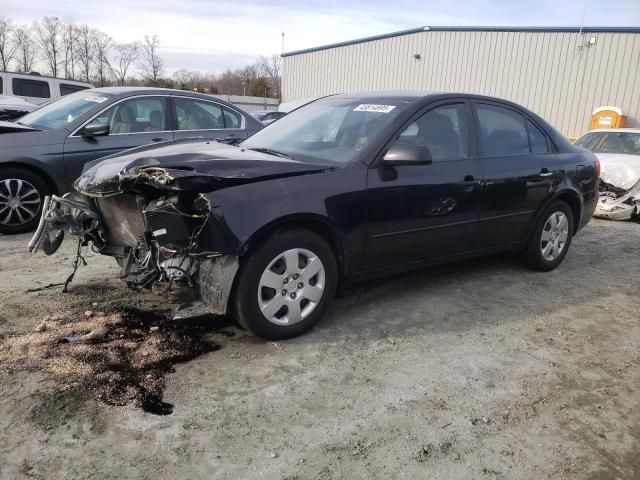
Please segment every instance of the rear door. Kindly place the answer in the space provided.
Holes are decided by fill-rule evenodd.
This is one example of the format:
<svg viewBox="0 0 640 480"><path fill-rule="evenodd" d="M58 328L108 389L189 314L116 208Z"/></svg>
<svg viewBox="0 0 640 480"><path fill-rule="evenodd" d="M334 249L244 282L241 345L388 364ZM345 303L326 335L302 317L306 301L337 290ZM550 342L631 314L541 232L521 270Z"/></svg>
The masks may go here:
<svg viewBox="0 0 640 480"><path fill-rule="evenodd" d="M81 173L85 163L127 149L151 143L156 143L173 139L168 102L168 96L140 96L122 100L109 106L86 122L83 126L92 123L103 123L109 125L109 135L94 137L81 136L82 126L73 133L65 140L64 149L64 160L67 179L69 183L73 182Z"/></svg>
<svg viewBox="0 0 640 480"><path fill-rule="evenodd" d="M476 100L473 102L480 159L485 177L477 242L479 246L490 247L521 241L527 233L537 210L549 197L562 178L559 161L553 150L551 141L539 126L523 112L504 104Z"/></svg>
<svg viewBox="0 0 640 480"><path fill-rule="evenodd" d="M244 117L238 112L217 102L191 97L173 96L176 122L174 126L175 139L195 137L201 137L209 139L243 139L248 135L244 125Z"/></svg>
<svg viewBox="0 0 640 480"><path fill-rule="evenodd" d="M367 184L367 220L365 244L365 268L370 269L435 258L464 252L473 249L481 198L482 169L475 154L470 126L470 110L467 102L454 100L425 108L393 141L427 147L431 153L432 163L428 165L410 165L390 166L381 164L369 169Z"/></svg>

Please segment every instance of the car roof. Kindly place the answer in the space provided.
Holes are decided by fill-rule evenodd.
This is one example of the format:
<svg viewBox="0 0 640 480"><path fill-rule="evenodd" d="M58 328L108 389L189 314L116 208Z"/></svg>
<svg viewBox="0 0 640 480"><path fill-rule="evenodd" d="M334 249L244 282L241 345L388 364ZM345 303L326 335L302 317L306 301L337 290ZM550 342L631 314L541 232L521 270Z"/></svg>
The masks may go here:
<svg viewBox="0 0 640 480"><path fill-rule="evenodd" d="M225 105L237 110L241 110L243 109L229 102L214 96L201 93L175 89L152 87L142 87L126 86L124 87L100 87L83 90L83 92L91 92L108 94L125 97L132 94L141 95L151 95L155 94L187 96L197 98L214 101Z"/></svg>
<svg viewBox="0 0 640 480"><path fill-rule="evenodd" d="M427 99L433 97L455 97L480 100L501 102L515 106L522 109L526 107L505 98L489 96L466 92L444 91L433 91L409 90L405 91L401 90L390 90L388 91L378 91L362 92L344 93L328 96L332 98L359 99L384 99L411 102Z"/></svg>
<svg viewBox="0 0 640 480"><path fill-rule="evenodd" d="M331 96L335 98L351 98L355 99L378 98L382 98L393 99L403 101L413 101L438 94L444 93L445 92L423 91L406 91L391 90L387 91L375 91L363 92L343 93Z"/></svg>
<svg viewBox="0 0 640 480"><path fill-rule="evenodd" d="M175 95L190 96L218 101L225 104L229 104L229 102L213 96L197 92L193 92L184 90L166 88L152 87L123 86L125 87L99 87L86 90L84 92L89 92L103 93L115 95L140 94L154 94Z"/></svg>
<svg viewBox="0 0 640 480"><path fill-rule="evenodd" d="M185 91L181 90L164 88L154 87L146 87L124 86L119 86L117 87L100 87L89 89L92 91L105 93L117 95L117 94L134 93L174 93L178 92L186 94L194 94L194 92Z"/></svg>

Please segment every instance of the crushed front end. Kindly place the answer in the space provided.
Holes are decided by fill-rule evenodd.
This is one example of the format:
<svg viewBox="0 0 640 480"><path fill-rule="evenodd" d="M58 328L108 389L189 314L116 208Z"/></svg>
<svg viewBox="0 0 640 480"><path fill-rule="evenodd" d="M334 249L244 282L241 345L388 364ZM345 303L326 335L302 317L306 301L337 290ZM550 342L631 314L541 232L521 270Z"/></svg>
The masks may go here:
<svg viewBox="0 0 640 480"><path fill-rule="evenodd" d="M617 154L598 154L602 167L599 185L599 199L593 216L613 220L628 220L637 217L640 213L640 157L635 155Z"/></svg>
<svg viewBox="0 0 640 480"><path fill-rule="evenodd" d="M215 249L216 239L211 238L215 229L205 228L210 220L211 206L202 191L205 179L193 172L152 167L141 167L122 173L106 182L88 182L84 175L75 185L80 192L46 198L40 223L29 245L30 251L34 253L40 250L49 255L55 253L61 244L65 233L78 236L79 246L90 246L95 252L116 258L121 267L120 277L131 289L149 288L166 295L181 303L192 305L202 300L207 311L217 314L226 314L227 302L238 265L237 256L224 255Z"/></svg>
<svg viewBox="0 0 640 480"><path fill-rule="evenodd" d="M614 220L627 220L637 217L640 212L640 182L630 189L625 191L601 181L600 193L599 200L593 216Z"/></svg>

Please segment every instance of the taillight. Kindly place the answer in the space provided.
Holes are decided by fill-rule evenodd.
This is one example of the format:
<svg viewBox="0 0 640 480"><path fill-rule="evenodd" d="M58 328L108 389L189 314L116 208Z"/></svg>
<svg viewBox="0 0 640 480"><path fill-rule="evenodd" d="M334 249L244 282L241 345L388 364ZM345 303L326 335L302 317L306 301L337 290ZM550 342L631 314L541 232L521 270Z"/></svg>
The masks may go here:
<svg viewBox="0 0 640 480"><path fill-rule="evenodd" d="M601 169L601 165L599 159L596 159L594 165L595 171L595 175L598 179L600 177Z"/></svg>

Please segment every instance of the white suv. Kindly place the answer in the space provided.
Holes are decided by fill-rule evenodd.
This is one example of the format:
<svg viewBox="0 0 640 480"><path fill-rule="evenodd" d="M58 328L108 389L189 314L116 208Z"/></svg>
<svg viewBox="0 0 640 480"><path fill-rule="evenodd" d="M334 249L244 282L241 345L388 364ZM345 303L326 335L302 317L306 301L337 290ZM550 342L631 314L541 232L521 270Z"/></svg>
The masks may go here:
<svg viewBox="0 0 640 480"><path fill-rule="evenodd" d="M0 94L19 97L33 104L39 104L43 102L85 89L92 88L91 84L83 82L52 77L43 76L33 73L26 74L0 71Z"/></svg>

